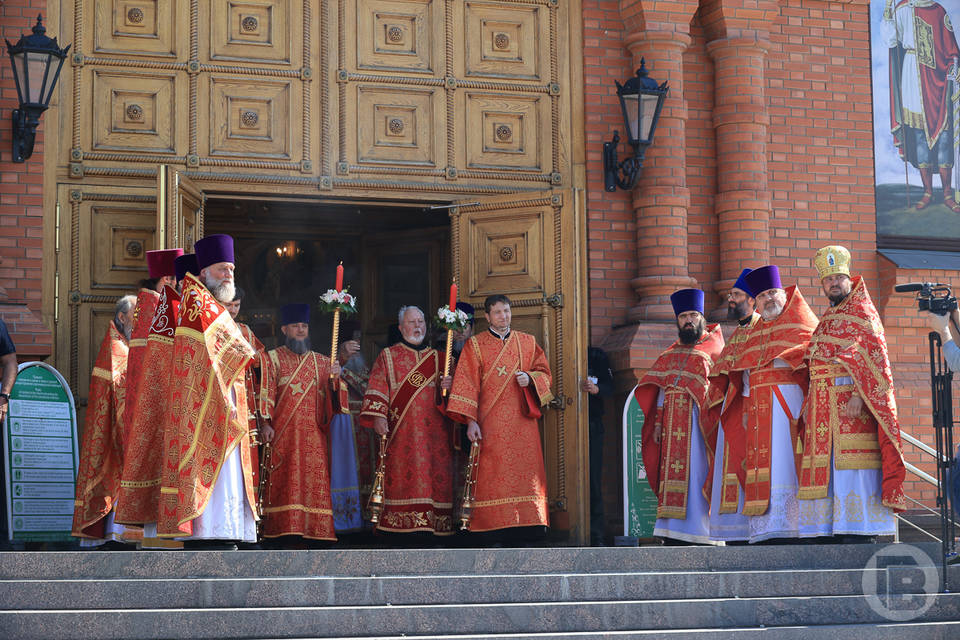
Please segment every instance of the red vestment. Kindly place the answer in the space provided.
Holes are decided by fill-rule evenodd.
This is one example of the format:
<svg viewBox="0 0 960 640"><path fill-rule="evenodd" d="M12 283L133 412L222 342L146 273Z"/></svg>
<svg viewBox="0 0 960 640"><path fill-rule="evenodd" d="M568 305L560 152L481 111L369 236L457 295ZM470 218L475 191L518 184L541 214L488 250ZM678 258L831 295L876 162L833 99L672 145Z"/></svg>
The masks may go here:
<svg viewBox="0 0 960 640"><path fill-rule="evenodd" d="M128 356L128 345L126 339L111 322L98 353L91 376L88 403L81 443L72 533L76 537L99 539L104 537L104 519L115 506L122 464L122 453L120 417L124 407L125 376Z"/></svg>
<svg viewBox="0 0 960 640"><path fill-rule="evenodd" d="M164 434L164 460L161 478L161 500L157 533L161 537L180 537L193 535L193 521L205 510L224 461L239 446L244 480L244 492L250 509L256 513L250 454L244 372L252 361L253 352L227 311L192 273L184 279L179 321L173 344L173 390L169 425Z"/></svg>
<svg viewBox="0 0 960 640"><path fill-rule="evenodd" d="M730 454L730 442L745 442L746 415L742 409L744 403L735 401L741 391L742 374L740 361L750 333L761 317L755 312L746 325L738 325L715 363L710 375L710 388L708 394L708 403L710 408L704 423L704 429L711 437L711 441L707 442L707 447L715 452L718 439L717 425L722 411L726 405L736 405L737 409L726 413L720 425L724 433L724 450L722 460L722 481L719 513L735 513L739 506L739 489L745 479L745 473L742 464L743 456L735 457ZM714 459L710 459L712 479ZM735 381L731 385L732 377Z"/></svg>
<svg viewBox="0 0 960 640"><path fill-rule="evenodd" d="M147 339L141 365L144 374L136 391L128 385L129 395L136 395L137 403L129 403L126 410L129 430L126 439L116 518L116 522L126 524L142 524L156 521L160 500L162 457L165 426L169 423L173 368L173 345L181 297L174 288L166 285L161 293Z"/></svg>
<svg viewBox="0 0 960 640"><path fill-rule="evenodd" d="M714 360L725 347L720 325L711 325L696 344L691 346L676 342L663 352L639 382L635 395L646 418L642 428L643 459L649 483L658 496L657 518L685 519L688 498L691 454L692 407L695 403L702 417L707 405L708 378ZM656 426L662 427L660 443L653 440ZM663 407L657 407L658 390L664 391ZM708 486L704 488L709 503L709 475ZM712 458L712 448L706 452L708 460ZM711 440L704 433L705 444ZM711 441L717 442L715 434Z"/></svg>
<svg viewBox="0 0 960 640"><path fill-rule="evenodd" d="M803 453L799 475L799 499L813 499L826 497L831 474L831 453L837 469L882 469L882 504L901 511L906 507L902 486L906 474L900 447L900 435L893 381L883 327L876 309L860 276L855 276L850 294L840 304L828 308L814 332L806 355L810 372L810 389L806 403L806 423L803 439ZM847 418L841 412L853 393L858 393L864 402L864 409L857 418ZM835 384L836 377L850 377L854 382L849 385Z"/></svg>
<svg viewBox="0 0 960 640"><path fill-rule="evenodd" d="M374 418L381 417L387 420L390 428L385 463L384 506L377 529L396 532L427 531L439 535L453 535L453 461L448 424L438 407L438 381L441 374L438 351L431 348L416 350L400 343L381 351L371 370L362 408L358 421L361 426L372 428Z"/></svg>
<svg viewBox="0 0 960 640"><path fill-rule="evenodd" d="M248 411L248 428L250 435L250 452L254 477L254 485L259 488L259 475L260 469L259 454L260 436L257 416L259 380L259 363L260 355L264 350L264 346L247 324L237 322L241 334L254 351L254 364L245 372L245 381Z"/></svg>
<svg viewBox="0 0 960 640"><path fill-rule="evenodd" d="M133 317L133 325L129 342L129 350L126 379L126 387L130 392L128 400L125 404L124 412L121 416L123 446L125 450L128 435L131 428L131 419L139 400L136 391L139 387L143 372L142 361L146 348L147 339L160 297L156 291L145 289L141 289L138 294Z"/></svg>
<svg viewBox="0 0 960 640"><path fill-rule="evenodd" d="M548 525L547 488L539 426L540 408L552 399L549 362L532 335L512 330L504 341L487 330L470 338L461 353L447 407L447 415L463 424L472 419L479 424L482 436L470 531L483 531L522 526ZM520 387L514 375L521 370L531 376L528 387Z"/></svg>
<svg viewBox="0 0 960 640"><path fill-rule="evenodd" d="M779 390L780 385L798 384L805 395L808 381L806 364L803 359L811 336L817 324L817 318L795 285L785 289L787 301L781 314L772 321L760 319L750 333L738 362L733 365L728 376L727 404L723 408L720 421L734 424L743 411L747 412L746 427L742 435L736 431L724 431L724 437L729 439L731 462L736 468L743 463L745 500L743 514L750 516L762 515L768 510L770 497L773 420L773 402L778 402L790 420L790 442L794 451L799 438L801 416L792 416ZM750 397L743 398L742 370L749 370ZM773 366L778 358L788 364L786 368Z"/></svg>
<svg viewBox="0 0 960 640"><path fill-rule="evenodd" d="M264 421L270 420L275 433L271 444L272 450L271 470L267 494L263 499L264 537L295 535L313 539L335 540L329 467L328 427L335 411L348 411L345 385L338 379L333 380L338 393L331 393L330 358L311 351L299 356L284 345L261 355L260 411Z"/></svg>

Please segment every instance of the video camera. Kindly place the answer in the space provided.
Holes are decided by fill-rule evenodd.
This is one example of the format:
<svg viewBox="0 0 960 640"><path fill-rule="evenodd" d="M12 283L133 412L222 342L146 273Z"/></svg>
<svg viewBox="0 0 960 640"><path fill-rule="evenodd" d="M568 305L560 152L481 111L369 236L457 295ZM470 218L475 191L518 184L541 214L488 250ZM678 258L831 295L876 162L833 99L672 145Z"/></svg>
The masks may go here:
<svg viewBox="0 0 960 640"><path fill-rule="evenodd" d="M902 293L909 292L917 292L918 310L925 311L938 315L947 315L958 308L958 299L952 295L950 287L941 283L908 283L895 286L895 291Z"/></svg>

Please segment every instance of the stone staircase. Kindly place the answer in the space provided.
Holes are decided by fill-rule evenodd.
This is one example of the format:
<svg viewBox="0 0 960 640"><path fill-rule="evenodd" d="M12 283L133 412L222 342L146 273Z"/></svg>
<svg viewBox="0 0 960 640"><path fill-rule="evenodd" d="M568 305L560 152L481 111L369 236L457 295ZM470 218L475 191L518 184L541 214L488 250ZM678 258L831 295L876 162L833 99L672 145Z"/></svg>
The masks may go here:
<svg viewBox="0 0 960 640"><path fill-rule="evenodd" d="M689 638L706 640L795 639L960 639L960 593L886 597L887 590L922 592L930 573L889 558L877 568L866 568L875 552L891 549L882 545L799 545L711 548L699 547L355 550L295 551L0 552L0 638L55 640L73 638L404 638L462 640ZM864 582L876 584L881 599L864 596ZM940 545L918 544L936 563ZM951 567L951 581L960 590L960 567Z"/></svg>

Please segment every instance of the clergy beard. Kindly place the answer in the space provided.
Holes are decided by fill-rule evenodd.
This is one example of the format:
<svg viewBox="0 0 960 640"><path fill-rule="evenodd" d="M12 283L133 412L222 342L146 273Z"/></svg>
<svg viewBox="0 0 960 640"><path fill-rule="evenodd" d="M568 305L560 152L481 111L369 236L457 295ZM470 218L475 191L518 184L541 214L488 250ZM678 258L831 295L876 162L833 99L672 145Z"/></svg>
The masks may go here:
<svg viewBox="0 0 960 640"><path fill-rule="evenodd" d="M302 340L287 336L285 340L285 346L296 354L298 355L302 355L306 353L311 349L311 345L309 337L304 338Z"/></svg>
<svg viewBox="0 0 960 640"><path fill-rule="evenodd" d="M734 303L732 302L728 303L727 314L727 319L739 321L752 313L747 300L740 303Z"/></svg>
<svg viewBox="0 0 960 640"><path fill-rule="evenodd" d="M705 332L705 321L702 320L695 325L692 323L688 323L682 327L678 328L678 335L681 343L688 345L696 344Z"/></svg>
<svg viewBox="0 0 960 640"><path fill-rule="evenodd" d="M128 342L132 336L132 323L129 325L124 324L116 320L114 322L115 328L122 333Z"/></svg>
<svg viewBox="0 0 960 640"><path fill-rule="evenodd" d="M204 284L215 298L220 302L225 304L234 300L235 296L235 286L232 281L220 280L208 275L203 278Z"/></svg>
<svg viewBox="0 0 960 640"><path fill-rule="evenodd" d="M771 300L766 303L761 311L761 315L764 320L768 322L775 320L782 313L784 306L777 300Z"/></svg>
<svg viewBox="0 0 960 640"><path fill-rule="evenodd" d="M836 306L840 304L849 294L840 294L835 296L833 295L828 295L828 299L831 306Z"/></svg>

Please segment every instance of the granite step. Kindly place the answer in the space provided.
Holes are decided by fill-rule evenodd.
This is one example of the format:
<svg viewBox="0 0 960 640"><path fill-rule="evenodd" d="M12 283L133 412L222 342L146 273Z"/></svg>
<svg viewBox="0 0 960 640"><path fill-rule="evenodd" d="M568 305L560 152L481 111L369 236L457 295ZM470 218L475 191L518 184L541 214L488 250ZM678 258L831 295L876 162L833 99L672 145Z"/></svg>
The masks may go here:
<svg viewBox="0 0 960 640"><path fill-rule="evenodd" d="M622 640L659 638L701 640L864 640L902 640L908 636L911 640L956 640L960 635L960 622L936 622L932 623L891 623L879 625L831 625L815 626L733 628L718 630L690 629L605 632L575 632L560 634L510 634L415 636L419 640ZM338 637L325 640L405 640L412 636L369 636L361 638Z"/></svg>
<svg viewBox="0 0 960 640"><path fill-rule="evenodd" d="M304 551L232 551L0 552L0 580L47 579L229 577L337 576L342 577L513 574L534 575L557 572L592 573L671 571L713 571L863 568L874 554L887 545L851 544L712 547L561 548L479 549L339 549ZM939 563L940 545L933 543L914 544L930 557L934 564Z"/></svg>
<svg viewBox="0 0 960 640"><path fill-rule="evenodd" d="M544 633L571 637L571 633L651 630L674 630L677 636L688 630L834 625L839 621L854 625L882 625L891 622L889 616L877 611L865 596L834 596L632 601L380 606L360 607L258 607L213 609L131 610L40 610L0 611L0 636L6 638L56 640L96 638L105 640L128 637L133 629L137 638L224 638L383 637L384 631L409 637L436 635ZM913 597L911 609L924 605L930 606L915 622L954 622L960 619L960 594L938 594Z"/></svg>
<svg viewBox="0 0 960 640"><path fill-rule="evenodd" d="M0 580L0 601L9 609L145 609L352 606L526 602L557 602L710 598L750 598L770 596L862 595L865 579L871 578L874 584L886 585L888 577L882 569L819 569L761 571L626 572L582 574L496 574L455 576L337 577L307 576L275 578L220 578L132 579ZM950 568L955 583L960 585L960 567ZM915 570L908 567L906 577L912 580ZM894 586L903 582L893 578Z"/></svg>

